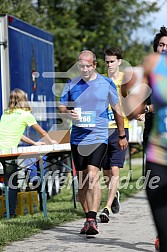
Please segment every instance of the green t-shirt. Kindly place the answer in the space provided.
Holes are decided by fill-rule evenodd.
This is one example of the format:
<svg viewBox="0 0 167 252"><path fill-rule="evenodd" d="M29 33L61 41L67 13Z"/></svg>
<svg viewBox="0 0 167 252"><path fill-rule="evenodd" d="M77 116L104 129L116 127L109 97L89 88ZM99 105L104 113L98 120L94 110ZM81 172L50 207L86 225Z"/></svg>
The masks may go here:
<svg viewBox="0 0 167 252"><path fill-rule="evenodd" d="M27 126L29 126L29 127L37 123L36 120L30 111L26 111L22 109L16 109L11 113L3 113L0 123L0 149L4 149L8 148L17 147L24 132Z"/></svg>

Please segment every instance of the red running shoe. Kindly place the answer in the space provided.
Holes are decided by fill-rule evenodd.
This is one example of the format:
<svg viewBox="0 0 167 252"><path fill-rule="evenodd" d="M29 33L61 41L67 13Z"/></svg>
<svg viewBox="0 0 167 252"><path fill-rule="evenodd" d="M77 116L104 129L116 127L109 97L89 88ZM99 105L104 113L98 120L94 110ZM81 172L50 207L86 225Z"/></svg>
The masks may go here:
<svg viewBox="0 0 167 252"><path fill-rule="evenodd" d="M86 234L87 228L88 230L89 222L87 221L83 224L85 225L81 228L80 233L81 234Z"/></svg>
<svg viewBox="0 0 167 252"><path fill-rule="evenodd" d="M95 235L99 233L96 220L94 219L88 219L88 227L86 231L86 235Z"/></svg>
<svg viewBox="0 0 167 252"><path fill-rule="evenodd" d="M154 243L155 249L156 251L160 251L159 238L157 235L155 242Z"/></svg>

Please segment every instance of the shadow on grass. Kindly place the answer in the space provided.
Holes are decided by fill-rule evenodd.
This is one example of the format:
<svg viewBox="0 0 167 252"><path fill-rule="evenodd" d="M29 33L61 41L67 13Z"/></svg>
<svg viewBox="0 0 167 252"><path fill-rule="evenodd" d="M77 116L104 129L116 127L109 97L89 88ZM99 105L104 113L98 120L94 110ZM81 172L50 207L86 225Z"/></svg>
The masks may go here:
<svg viewBox="0 0 167 252"><path fill-rule="evenodd" d="M33 215L30 215L18 217L14 219L6 220L4 218L4 223L8 225L8 227L14 226L21 227L21 225L24 229L26 225L30 229L34 229L45 230L50 229L61 224L66 222L71 221L85 217L84 216L83 211L78 209L70 208L66 209L48 209L47 213L49 217L45 218L43 216L43 212L37 213Z"/></svg>

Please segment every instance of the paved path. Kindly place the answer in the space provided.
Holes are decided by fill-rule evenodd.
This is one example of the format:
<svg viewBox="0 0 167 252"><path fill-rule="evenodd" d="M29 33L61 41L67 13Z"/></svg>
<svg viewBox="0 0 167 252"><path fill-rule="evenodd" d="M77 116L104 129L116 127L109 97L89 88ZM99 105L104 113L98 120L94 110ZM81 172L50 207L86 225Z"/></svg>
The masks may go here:
<svg viewBox="0 0 167 252"><path fill-rule="evenodd" d="M56 227L53 229L44 231L40 233L22 241L14 242L9 246L5 247L4 252L45 252L49 251L66 252L132 252L153 252L154 248L153 244L156 234L155 230L146 198L145 191L142 191L125 201L121 203L121 210L119 214L113 215L112 213L111 217L110 222L106 224L102 223L98 223L99 227L100 233L93 238L88 238L84 235L79 235L79 231L83 224L84 220L74 221L76 222L67 223L62 226Z"/></svg>

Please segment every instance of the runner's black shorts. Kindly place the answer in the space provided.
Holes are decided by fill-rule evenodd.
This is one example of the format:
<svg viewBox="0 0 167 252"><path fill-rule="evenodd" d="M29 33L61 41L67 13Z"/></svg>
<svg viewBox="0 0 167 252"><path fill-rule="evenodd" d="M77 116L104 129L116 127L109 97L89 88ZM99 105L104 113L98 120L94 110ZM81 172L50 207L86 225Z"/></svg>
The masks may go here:
<svg viewBox="0 0 167 252"><path fill-rule="evenodd" d="M71 144L71 150L75 167L76 171L82 171L86 169L88 165L92 165L98 167L100 170L102 163L102 162L107 150L107 144L103 143L98 143L100 144L81 145L77 145Z"/></svg>

